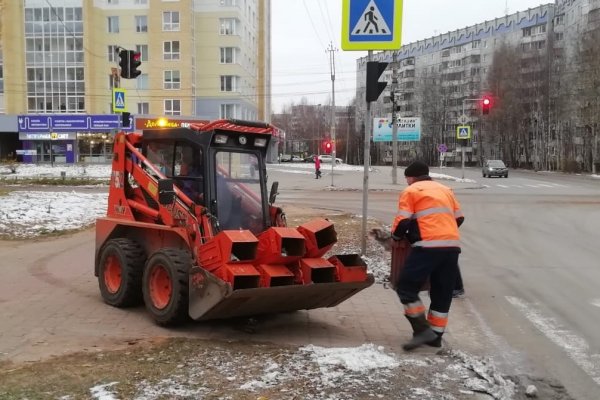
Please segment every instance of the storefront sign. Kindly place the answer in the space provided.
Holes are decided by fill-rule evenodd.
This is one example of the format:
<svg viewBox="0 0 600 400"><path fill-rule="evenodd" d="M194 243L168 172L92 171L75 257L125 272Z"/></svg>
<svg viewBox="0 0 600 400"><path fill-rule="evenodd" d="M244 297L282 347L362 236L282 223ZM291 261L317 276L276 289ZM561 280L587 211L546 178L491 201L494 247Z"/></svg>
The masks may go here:
<svg viewBox="0 0 600 400"><path fill-rule="evenodd" d="M47 132L49 133L37 133L19 132L19 140L77 140L77 135L75 132L67 133Z"/></svg>
<svg viewBox="0 0 600 400"><path fill-rule="evenodd" d="M121 128L121 116L114 114L94 115L80 114L82 115L52 114L46 115L22 115L18 116L18 128L19 132L72 132L95 131L104 132L115 129L132 130L132 128Z"/></svg>
<svg viewBox="0 0 600 400"><path fill-rule="evenodd" d="M136 118L135 123L135 128L138 130L148 129L171 128L189 128L191 124L204 124L210 121L205 120L183 119L156 118Z"/></svg>
<svg viewBox="0 0 600 400"><path fill-rule="evenodd" d="M17 155L26 155L33 156L37 155L37 150L35 149L25 150L17 149L16 152Z"/></svg>

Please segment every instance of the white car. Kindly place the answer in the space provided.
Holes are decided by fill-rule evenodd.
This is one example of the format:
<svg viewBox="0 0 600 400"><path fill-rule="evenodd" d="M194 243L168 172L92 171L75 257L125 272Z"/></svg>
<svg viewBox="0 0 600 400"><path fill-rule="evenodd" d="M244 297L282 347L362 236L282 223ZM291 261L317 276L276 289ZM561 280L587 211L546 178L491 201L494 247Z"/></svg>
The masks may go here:
<svg viewBox="0 0 600 400"><path fill-rule="evenodd" d="M332 161L332 156L330 155L320 155L319 158L322 163L331 163ZM336 165L342 164L341 163L343 162L342 159L338 158L335 159Z"/></svg>

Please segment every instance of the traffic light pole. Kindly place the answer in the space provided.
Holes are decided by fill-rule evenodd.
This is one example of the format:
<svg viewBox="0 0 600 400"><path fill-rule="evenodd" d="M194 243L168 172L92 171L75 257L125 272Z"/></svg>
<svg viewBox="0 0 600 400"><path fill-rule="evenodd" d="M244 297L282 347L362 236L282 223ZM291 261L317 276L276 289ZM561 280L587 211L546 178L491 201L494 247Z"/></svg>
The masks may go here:
<svg viewBox="0 0 600 400"><path fill-rule="evenodd" d="M363 160L364 167L363 180L363 199L362 216L361 239L361 255L366 255L367 224L368 206L369 173L370 157L370 138L372 121L371 110L371 102L367 100L366 109L366 117L364 141ZM373 50L368 51L367 61L372 61Z"/></svg>
<svg viewBox="0 0 600 400"><path fill-rule="evenodd" d="M391 88L392 100L392 164L392 180L394 185L397 184L397 174L398 152L398 142L397 138L398 124L397 120L398 116L396 108L397 100L396 101L397 79L397 63L396 52L394 49L392 52L392 84Z"/></svg>
<svg viewBox="0 0 600 400"><path fill-rule="evenodd" d="M331 121L331 142L332 140L331 151L332 156L331 165L331 186L334 187L334 166L336 163L336 121L335 114L336 116L335 107L335 53L337 50L333 45L333 43L331 43L326 51L330 53L330 67L332 87L332 98Z"/></svg>
<svg viewBox="0 0 600 400"><path fill-rule="evenodd" d="M461 173L462 179L465 179L465 148L466 140L468 139L460 139L465 143L461 143ZM462 100L462 116L466 117L465 112L465 102L470 101L472 102L477 101L482 101L483 99L484 98L480 98L472 99L467 98ZM470 123L470 119L469 117L469 121Z"/></svg>

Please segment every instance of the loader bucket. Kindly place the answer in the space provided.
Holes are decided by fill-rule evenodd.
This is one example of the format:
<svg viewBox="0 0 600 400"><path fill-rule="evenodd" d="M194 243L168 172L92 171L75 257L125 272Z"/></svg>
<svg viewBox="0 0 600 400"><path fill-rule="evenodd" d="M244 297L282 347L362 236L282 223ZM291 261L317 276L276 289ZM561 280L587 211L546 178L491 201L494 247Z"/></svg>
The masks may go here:
<svg viewBox="0 0 600 400"><path fill-rule="evenodd" d="M230 284L223 281L204 269L197 267L193 267L190 272L189 287L189 314L192 319L199 320L221 319L235 317L256 315L335 306L369 286L375 281L370 273L366 280L361 282L340 282L318 283L303 285L291 285L233 290Z"/></svg>
<svg viewBox="0 0 600 400"><path fill-rule="evenodd" d="M258 236L258 257L256 261L260 263L273 264L287 264L297 260L304 256L306 251L305 244L305 238L295 228L279 227L271 227Z"/></svg>

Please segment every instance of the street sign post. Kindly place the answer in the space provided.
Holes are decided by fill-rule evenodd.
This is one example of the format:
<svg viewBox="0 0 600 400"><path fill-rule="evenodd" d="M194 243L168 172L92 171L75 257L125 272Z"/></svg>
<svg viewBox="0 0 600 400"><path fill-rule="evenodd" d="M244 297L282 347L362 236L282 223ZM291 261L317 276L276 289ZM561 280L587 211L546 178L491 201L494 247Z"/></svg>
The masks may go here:
<svg viewBox="0 0 600 400"><path fill-rule="evenodd" d="M343 0L342 37L342 50L396 50L400 48L401 44L402 22L402 10L403 0Z"/></svg>

